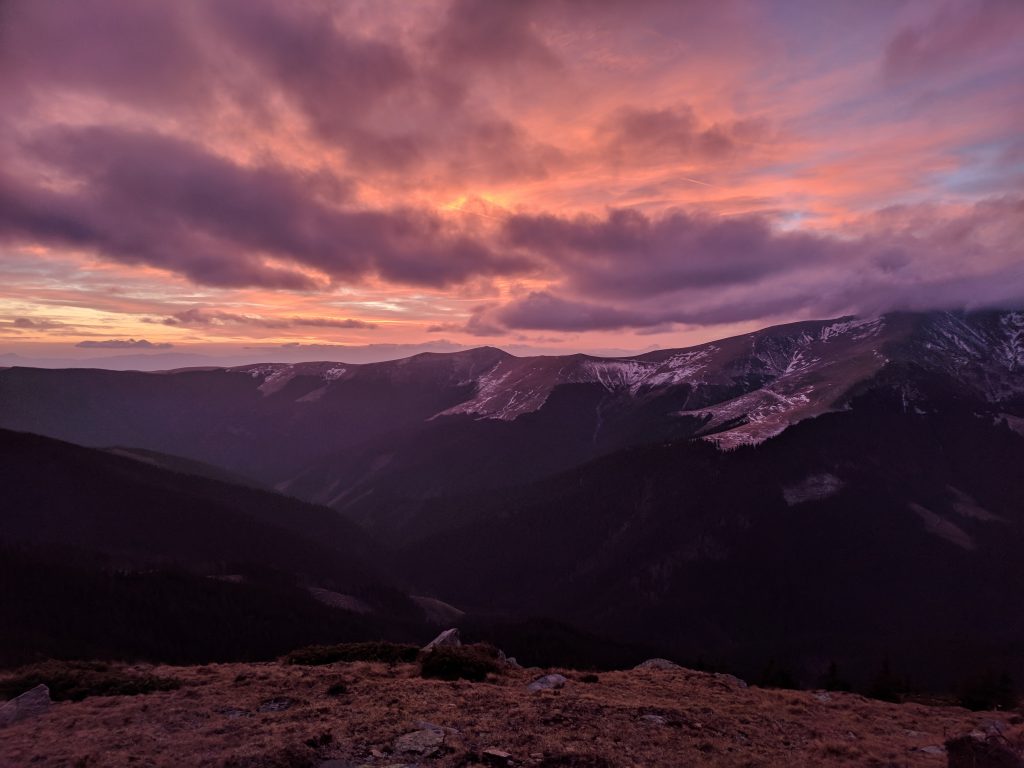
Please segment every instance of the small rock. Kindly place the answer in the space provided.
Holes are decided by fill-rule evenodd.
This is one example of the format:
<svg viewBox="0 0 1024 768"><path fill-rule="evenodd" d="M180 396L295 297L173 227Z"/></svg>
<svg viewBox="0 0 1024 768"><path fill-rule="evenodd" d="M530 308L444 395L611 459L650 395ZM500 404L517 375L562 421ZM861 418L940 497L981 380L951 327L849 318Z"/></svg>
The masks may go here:
<svg viewBox="0 0 1024 768"><path fill-rule="evenodd" d="M40 684L35 687L0 706L0 727L44 714L52 704L47 685Z"/></svg>
<svg viewBox="0 0 1024 768"><path fill-rule="evenodd" d="M444 727L428 721L419 721L415 723L415 727L419 730L426 730L439 732L443 734L446 730Z"/></svg>
<svg viewBox="0 0 1024 768"><path fill-rule="evenodd" d="M394 751L401 754L418 754L424 756L431 756L438 752L444 741L444 730L425 729L404 734L395 740Z"/></svg>
<svg viewBox="0 0 1024 768"><path fill-rule="evenodd" d="M987 719L980 722L978 726L978 729L987 734L1001 734L1007 731L1009 727L1005 721L993 719Z"/></svg>
<svg viewBox="0 0 1024 768"><path fill-rule="evenodd" d="M925 754L934 755L942 755L946 754L946 749L940 745L927 745L929 746L920 747L917 751Z"/></svg>
<svg viewBox="0 0 1024 768"><path fill-rule="evenodd" d="M462 645L458 628L452 628L442 632L422 649L424 651L429 651L437 647L458 647Z"/></svg>
<svg viewBox="0 0 1024 768"><path fill-rule="evenodd" d="M258 709L259 712L278 712L288 710L294 705L295 701L287 697L275 697L261 703Z"/></svg>
<svg viewBox="0 0 1024 768"><path fill-rule="evenodd" d="M634 669L638 670L647 669L660 670L667 671L665 670L681 669L680 665L665 659L659 658L652 658L654 659L649 659L637 665Z"/></svg>
<svg viewBox="0 0 1024 768"><path fill-rule="evenodd" d="M498 654L498 662L513 669L522 669L522 666L517 661L515 657L507 657L505 653L499 649Z"/></svg>
<svg viewBox="0 0 1024 768"><path fill-rule="evenodd" d="M375 758L383 758L386 756L384 752L376 748L372 748L370 751L371 756Z"/></svg>
<svg viewBox="0 0 1024 768"><path fill-rule="evenodd" d="M814 698L818 701L822 703L828 703L832 701L831 695L827 692L819 692L814 694Z"/></svg>
<svg viewBox="0 0 1024 768"><path fill-rule="evenodd" d="M547 674L535 680L527 686L529 691L534 692L538 692L544 690L553 690L562 688L568 680L560 674Z"/></svg>
<svg viewBox="0 0 1024 768"><path fill-rule="evenodd" d="M984 739L968 735L946 741L945 745L948 758L948 768L1024 768L1024 758L1009 746L1005 740L997 736L990 736Z"/></svg>
<svg viewBox="0 0 1024 768"><path fill-rule="evenodd" d="M488 747L482 751L481 755L485 763L489 765L500 766L505 766L511 764L512 755L506 751L493 747Z"/></svg>
<svg viewBox="0 0 1024 768"><path fill-rule="evenodd" d="M651 725L664 725L668 722L665 717L655 714L646 714L641 716L640 720Z"/></svg>

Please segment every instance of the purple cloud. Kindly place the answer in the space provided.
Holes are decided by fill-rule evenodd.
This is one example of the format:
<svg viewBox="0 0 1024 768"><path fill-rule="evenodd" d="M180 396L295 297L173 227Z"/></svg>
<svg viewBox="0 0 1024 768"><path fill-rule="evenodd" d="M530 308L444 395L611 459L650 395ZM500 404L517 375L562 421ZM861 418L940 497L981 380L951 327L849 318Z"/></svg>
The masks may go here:
<svg viewBox="0 0 1024 768"><path fill-rule="evenodd" d="M479 335L499 335L511 329L573 331L659 328L669 324L722 324L785 316L826 316L880 312L898 308L947 308L1024 305L1024 262L1020 243L1024 241L1024 199L1010 197L979 202L955 216L937 213L933 205L894 207L872 215L842 236L780 230L771 219L759 215L715 219L676 212L654 218L635 211L612 210L604 217L514 216L507 221L503 237L512 245L546 257L559 268L562 280L555 287L479 309L460 330Z"/></svg>
<svg viewBox="0 0 1024 768"><path fill-rule="evenodd" d="M67 326L63 323L43 318L16 317L9 320L0 321L0 327L5 327L17 330L50 330Z"/></svg>
<svg viewBox="0 0 1024 768"><path fill-rule="evenodd" d="M447 9L442 25L433 38L434 50L443 65L449 67L474 67L499 68L521 63L550 67L558 65L557 57L538 34L534 20L543 5L535 0L454 0Z"/></svg>
<svg viewBox="0 0 1024 768"><path fill-rule="evenodd" d="M901 29L886 45L883 62L883 71L890 77L898 79L921 78L929 80L939 73L964 69L965 65L978 65L999 56L1008 44L1019 40L1024 31L1024 5L1017 0L968 0L959 2L935 4L936 10L926 22Z"/></svg>
<svg viewBox="0 0 1024 768"><path fill-rule="evenodd" d="M151 342L145 339L132 339L85 340L74 345L79 348L96 349L167 349L174 346L170 343L157 343Z"/></svg>
<svg viewBox="0 0 1024 768"><path fill-rule="evenodd" d="M598 130L597 137L617 162L650 160L660 162L675 158L692 158L719 160L753 144L768 139L768 129L765 121L750 119L723 124L701 125L693 109L687 105L674 109L645 109L634 107L621 107L612 114Z"/></svg>
<svg viewBox="0 0 1024 768"><path fill-rule="evenodd" d="M803 233L781 233L773 229L771 220L760 216L721 218L675 211L656 219L635 210L610 210L605 217L581 216L569 219L546 215L517 215L507 221L504 234L510 245L543 255L559 264L571 286L584 294L624 298L664 294L686 288L715 288L737 283L753 284L763 278L793 270L829 255L848 250L845 244L836 240Z"/></svg>
<svg viewBox="0 0 1024 768"><path fill-rule="evenodd" d="M522 274L535 267L528 255L501 253L487 244L446 224L436 215L417 209L371 210L339 207L340 200L326 200L318 192L323 184L309 184L309 177L274 165L243 167L187 142L155 134L104 128L73 129L64 127L42 133L28 143L27 150L53 170L77 182L75 191L56 191L0 177L0 235L92 249L125 263L143 263L180 273L199 283L223 286L255 286L305 290L324 286L311 269L333 280L356 281L374 274L392 282L439 287L479 277Z"/></svg>
<svg viewBox="0 0 1024 768"><path fill-rule="evenodd" d="M29 2L12 2L3 4L0 38L3 47L6 88L19 88L27 98L45 98L47 87L99 94L160 111L206 103L212 96L210 71L183 3L136 3L131 0L79 0L71 4L53 0L33 0Z"/></svg>
<svg viewBox="0 0 1024 768"><path fill-rule="evenodd" d="M300 327L350 329L377 329L377 324L350 318L306 317L289 317L281 318L265 317L194 308L173 314L162 319L151 321L171 326L200 327L208 327L222 325L239 325L271 329L283 329Z"/></svg>

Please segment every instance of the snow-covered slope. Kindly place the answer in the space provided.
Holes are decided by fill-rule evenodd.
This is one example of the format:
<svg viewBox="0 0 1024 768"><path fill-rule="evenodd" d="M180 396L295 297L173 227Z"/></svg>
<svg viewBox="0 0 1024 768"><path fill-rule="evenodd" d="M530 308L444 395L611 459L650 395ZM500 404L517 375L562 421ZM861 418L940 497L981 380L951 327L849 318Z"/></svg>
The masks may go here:
<svg viewBox="0 0 1024 768"><path fill-rule="evenodd" d="M350 365L341 363L265 364L228 369L254 378L263 397L280 393L296 376L321 380L295 400L301 403L314 403L343 382L372 380L449 387L465 391L465 398L431 416L435 419L458 415L509 421L542 409L558 386L583 384L600 387L610 400L626 408L671 394L682 402L674 417L696 417L705 422L700 433L724 447L763 441L802 419L841 407L847 392L894 360L947 374L993 403L1024 392L1024 312L954 313L950 312L799 322L685 349L664 350L629 358L600 358L583 355L556 357L515 357L490 347L447 355L427 355L374 365Z"/></svg>
<svg viewBox="0 0 1024 768"><path fill-rule="evenodd" d="M686 349L655 352L633 358L596 358L579 355L564 357L504 358L477 380L474 396L439 415L470 414L480 418L511 420L542 407L557 386L571 384L591 384L601 387L611 396L626 401L638 402L663 396L669 391L686 390L684 407L678 411L678 416L696 416L706 420L705 432L721 432L714 438L726 444L761 440L783 429L788 423L831 407L854 375L868 375L882 366L886 359L876 350L886 326L884 318L861 320L846 318L833 321L799 323Z"/></svg>

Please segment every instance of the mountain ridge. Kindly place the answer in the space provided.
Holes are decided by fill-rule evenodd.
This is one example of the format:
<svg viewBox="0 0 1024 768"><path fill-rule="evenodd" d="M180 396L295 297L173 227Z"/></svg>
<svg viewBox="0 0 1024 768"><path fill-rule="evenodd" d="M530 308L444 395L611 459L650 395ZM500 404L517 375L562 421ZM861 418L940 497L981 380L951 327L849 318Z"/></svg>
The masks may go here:
<svg viewBox="0 0 1024 768"><path fill-rule="evenodd" d="M583 355L521 357L487 346L451 353L424 353L395 361L352 365L343 362L281 363L152 372L11 368L0 370L0 427L29 431L96 447L115 445L175 455L213 465L299 497L343 509L376 493L408 492L417 495L527 481L635 444L703 437L724 448L760 443L805 419L847 407L850 394L892 365L912 364L957 381L967 395L1019 427L1024 414L1016 404L1024 390L1024 312L1006 310L969 313L893 313L875 318L846 317L781 325L688 348L654 351L631 357L607 358Z"/></svg>

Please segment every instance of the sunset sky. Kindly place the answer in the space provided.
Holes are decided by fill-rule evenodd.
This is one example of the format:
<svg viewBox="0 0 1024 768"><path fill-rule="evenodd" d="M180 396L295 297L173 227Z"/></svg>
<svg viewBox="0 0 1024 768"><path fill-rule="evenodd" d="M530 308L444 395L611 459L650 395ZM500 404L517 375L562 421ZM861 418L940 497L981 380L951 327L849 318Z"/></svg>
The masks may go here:
<svg viewBox="0 0 1024 768"><path fill-rule="evenodd" d="M904 309L1024 305L1024 2L1020 0L717 0L701 1L507 0L301 2L262 0L5 0L0 12L0 353L57 357L188 351L228 360L239 354L345 359L343 345L404 352L490 344L516 351L625 351L686 345L779 322Z"/></svg>

